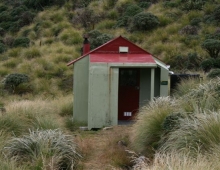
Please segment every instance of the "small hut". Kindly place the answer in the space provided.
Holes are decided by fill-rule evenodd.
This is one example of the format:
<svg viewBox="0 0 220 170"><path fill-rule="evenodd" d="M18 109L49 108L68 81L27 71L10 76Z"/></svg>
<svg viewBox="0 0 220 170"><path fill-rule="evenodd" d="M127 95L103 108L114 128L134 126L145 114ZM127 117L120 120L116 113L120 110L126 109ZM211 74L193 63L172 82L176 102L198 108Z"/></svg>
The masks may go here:
<svg viewBox="0 0 220 170"><path fill-rule="evenodd" d="M132 120L140 108L155 97L164 96L168 96L169 86L168 88L169 71L166 64L161 61L145 50L139 47L122 36L120 36L90 51L90 44L86 37L84 41L83 52L82 56L68 63L68 65L74 64L74 86L73 84L74 102L73 117L74 121L87 123L88 129L96 128L100 128L107 126L117 125L122 122L126 122Z"/></svg>

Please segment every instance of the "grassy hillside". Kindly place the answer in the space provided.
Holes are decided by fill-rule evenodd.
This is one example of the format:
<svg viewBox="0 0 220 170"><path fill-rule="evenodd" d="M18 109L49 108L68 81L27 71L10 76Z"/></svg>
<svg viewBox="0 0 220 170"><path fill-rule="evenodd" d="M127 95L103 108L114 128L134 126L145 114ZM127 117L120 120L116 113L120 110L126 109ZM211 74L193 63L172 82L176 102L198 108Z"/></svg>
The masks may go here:
<svg viewBox="0 0 220 170"><path fill-rule="evenodd" d="M72 90L72 67L66 67L66 63L80 56L83 38L83 34L90 33L92 38L93 48L116 36L122 35L143 48L170 65L172 70L179 70L183 71L200 69L201 60L202 61L210 56L201 46L207 34L213 34L218 31L219 21L215 16L214 9L217 9L218 0L212 1L198 1L198 4L190 4L190 1L160 1L122 0L114 1L106 0L100 1L96 0L90 1L80 1L74 0L66 2L49 1L44 3L38 1L34 4L26 2L15 4L9 1L1 0L0 7L3 12L0 13L1 18L0 31L0 46L1 50L0 59L0 81L8 74L15 73L27 74L30 79L29 87L23 87L21 91L27 91L36 94L46 93L52 96L58 94L69 92ZM151 17L147 20L140 20L138 24L133 16L140 13L150 13L156 17L156 19ZM10 17L8 16L17 17L16 21L11 18L10 23L5 22L4 18ZM13 30L17 23L17 19L19 24L24 23L21 27L17 27ZM20 12L26 8L30 14ZM32 16L27 20L24 19L26 15ZM7 24L12 25L10 28Z"/></svg>
<svg viewBox="0 0 220 170"><path fill-rule="evenodd" d="M220 0L200 0L196 1L184 0L165 1L159 0L69 0L26 0L20 1L0 0L0 141L0 149L3 154L0 155L0 169L92 169L103 169L103 167L114 169L136 168L140 167L147 169L219 169L219 118L219 89L220 79L209 80L205 75L203 81L184 81L179 86L173 97L167 97L155 99L142 108L134 126L124 127L117 126L107 131L77 131L79 125L72 121L73 105L72 87L73 81L73 66L67 67L68 62L80 56L84 33L89 33L92 49L115 37L121 35L145 49L171 66L171 70L179 72L196 71L201 71L201 65L206 66L208 70L213 67L220 67L219 63L220 35L219 27L220 21ZM219 72L214 72L211 76L215 77ZM201 63L209 59L204 65Z"/></svg>

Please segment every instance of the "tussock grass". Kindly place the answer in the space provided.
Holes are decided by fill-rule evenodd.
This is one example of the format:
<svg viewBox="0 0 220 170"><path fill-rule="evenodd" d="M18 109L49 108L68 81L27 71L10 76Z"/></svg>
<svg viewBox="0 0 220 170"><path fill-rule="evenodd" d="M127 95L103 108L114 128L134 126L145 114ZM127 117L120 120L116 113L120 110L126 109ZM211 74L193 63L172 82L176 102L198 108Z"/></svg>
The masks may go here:
<svg viewBox="0 0 220 170"><path fill-rule="evenodd" d="M114 20L104 20L100 22L96 25L97 30L98 29L113 29L115 24L116 24L116 21Z"/></svg>
<svg viewBox="0 0 220 170"><path fill-rule="evenodd" d="M72 45L81 43L81 45L83 40L82 33L82 32L71 29L66 29L60 33L59 38L64 44L68 45Z"/></svg>
<svg viewBox="0 0 220 170"><path fill-rule="evenodd" d="M21 62L21 60L19 59L15 58L4 62L3 65L4 66L8 68L8 69L11 68L9 69L13 69L18 65L16 64Z"/></svg>
<svg viewBox="0 0 220 170"><path fill-rule="evenodd" d="M134 148L139 152L146 153L150 158L154 152L154 150L158 148L160 139L162 134L163 134L163 130L162 125L166 117L172 113L175 112L175 101L168 97L162 97L155 99L148 104L147 106L143 107L137 117L137 121L134 125L132 130L131 139Z"/></svg>
<svg viewBox="0 0 220 170"><path fill-rule="evenodd" d="M25 58L30 59L37 58L35 57L40 57L42 55L40 49L35 47L30 47L32 48L29 48L23 52L25 53L23 54Z"/></svg>
<svg viewBox="0 0 220 170"><path fill-rule="evenodd" d="M21 53L22 49L20 48L14 48L10 49L7 53L9 57L19 57Z"/></svg>
<svg viewBox="0 0 220 170"><path fill-rule="evenodd" d="M36 99L32 101L30 100L24 100L11 102L5 106L7 111L7 115L3 116L2 121L5 119L9 121L9 125L8 127L15 129L14 131L18 130L16 131L22 130L24 131L28 129L28 128L33 129L55 129L59 127L60 126L60 122L58 122L57 117L60 111L58 110L61 106L62 109L62 102L57 102L56 100L52 101L39 99ZM20 128L16 128L19 127L20 125ZM59 103L59 105L56 104ZM11 120L11 125L10 123Z"/></svg>
<svg viewBox="0 0 220 170"><path fill-rule="evenodd" d="M168 138L166 142L162 146L161 150L166 151L173 151L175 152L189 154L189 156L197 157L200 153L208 156L213 153L214 148L219 145L220 141L220 135L219 137L220 129L220 119L219 112L208 112L210 113L196 114L185 119L182 119L180 123L180 128L170 133Z"/></svg>
<svg viewBox="0 0 220 170"><path fill-rule="evenodd" d="M17 163L13 160L9 160L5 159L1 158L3 159L0 159L0 169L5 170L26 170L30 169L26 166L25 165L21 166L18 167Z"/></svg>
<svg viewBox="0 0 220 170"><path fill-rule="evenodd" d="M3 115L2 117L1 115L0 123L0 127L2 130L2 132L9 133L7 134L18 136L16 135L20 135L24 132L27 127L25 125L23 121L22 123L20 118L16 115L12 116L13 115Z"/></svg>
<svg viewBox="0 0 220 170"><path fill-rule="evenodd" d="M201 79L189 78L190 79L185 79L181 80L181 83L178 83L176 88L173 92L173 95L176 97L180 97L185 95L191 91L191 90L196 88L200 85L201 81Z"/></svg>
<svg viewBox="0 0 220 170"><path fill-rule="evenodd" d="M155 155L155 158L152 163L151 165L146 164L142 165L142 167L140 168L147 170L165 170L169 169L182 170L199 170L204 169L208 170L219 169L220 167L219 161L215 159L211 160L211 161L205 157L201 155L200 154L197 158L193 159L186 154L185 155L173 152L165 154L160 153L156 153Z"/></svg>
<svg viewBox="0 0 220 170"><path fill-rule="evenodd" d="M14 159L20 164L24 164L24 163L28 164L30 168L43 169L72 169L76 167L78 161L82 156L78 153L76 144L73 137L69 135L66 135L61 131L57 129L55 130L48 130L42 131L38 130L36 131L30 131L30 133L19 138L12 138L6 145L3 150L7 158Z"/></svg>
<svg viewBox="0 0 220 170"><path fill-rule="evenodd" d="M219 105L219 101L220 97L219 92L220 82L220 78L216 78L218 79L213 79L206 83L200 84L196 89L192 89L189 93L182 97L182 101L192 101L196 102L196 106L198 107L198 111L201 112L208 110L216 111L220 108ZM183 99L188 99L186 100Z"/></svg>
<svg viewBox="0 0 220 170"><path fill-rule="evenodd" d="M2 77L2 78L7 75L9 74L10 70L8 68L4 67L0 67L0 77Z"/></svg>

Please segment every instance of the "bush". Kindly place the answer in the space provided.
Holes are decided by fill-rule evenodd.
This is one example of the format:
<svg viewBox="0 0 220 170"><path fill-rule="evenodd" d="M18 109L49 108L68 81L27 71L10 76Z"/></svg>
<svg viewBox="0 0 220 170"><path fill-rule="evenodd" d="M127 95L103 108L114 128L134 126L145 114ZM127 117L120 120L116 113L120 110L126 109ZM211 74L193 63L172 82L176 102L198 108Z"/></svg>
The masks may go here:
<svg viewBox="0 0 220 170"><path fill-rule="evenodd" d="M4 88L8 89L9 91L13 90L14 91L20 84L25 83L29 81L29 77L28 76L24 74L14 73L15 74L10 74L5 77L2 81L2 82L4 86Z"/></svg>
<svg viewBox="0 0 220 170"><path fill-rule="evenodd" d="M5 33L5 30L4 29L0 27L0 36L2 36L3 37Z"/></svg>
<svg viewBox="0 0 220 170"><path fill-rule="evenodd" d="M203 61L202 60L201 67L203 70L203 71L207 72L211 70L211 67L212 69L215 65L215 59L213 58L209 58L211 59L207 59Z"/></svg>
<svg viewBox="0 0 220 170"><path fill-rule="evenodd" d="M0 54L6 51L6 48L4 44L0 42Z"/></svg>
<svg viewBox="0 0 220 170"><path fill-rule="evenodd" d="M214 69L210 71L207 76L209 78L213 78L220 77L220 69Z"/></svg>
<svg viewBox="0 0 220 170"><path fill-rule="evenodd" d="M130 26L130 28L132 31L136 31L136 30L140 31L144 31L149 30L156 28L159 24L160 23L158 17L157 17L154 15L150 13L140 13L136 15L135 15L132 20L132 22Z"/></svg>
<svg viewBox="0 0 220 170"><path fill-rule="evenodd" d="M72 23L75 24L81 24L84 28L88 28L92 27L93 30L95 25L95 24L99 22L101 18L101 16L96 14L95 13L94 11L87 8L82 8L84 9L78 9L80 10L76 11L77 15L74 16L72 20Z"/></svg>
<svg viewBox="0 0 220 170"><path fill-rule="evenodd" d="M28 47L30 42L30 39L26 37L19 37L15 39L13 43L13 47Z"/></svg>
<svg viewBox="0 0 220 170"><path fill-rule="evenodd" d="M91 49L94 49L102 45L112 39L112 36L108 34L101 34L101 35L93 39L90 39L91 47Z"/></svg>
<svg viewBox="0 0 220 170"><path fill-rule="evenodd" d="M214 39L207 39L201 44L203 45L201 45L203 49L204 49L209 53L210 57L215 58L217 58L219 54L220 50L220 40Z"/></svg>
<svg viewBox="0 0 220 170"><path fill-rule="evenodd" d="M165 1L163 4L164 7L167 8L174 8L179 6L180 5L176 2L169 1Z"/></svg>
<svg viewBox="0 0 220 170"><path fill-rule="evenodd" d="M184 27L179 31L180 34L193 35L197 35L198 33L198 28L195 26L188 25Z"/></svg>
<svg viewBox="0 0 220 170"><path fill-rule="evenodd" d="M213 16L216 21L219 22L220 22L220 6L219 6L215 8L213 12Z"/></svg>
<svg viewBox="0 0 220 170"><path fill-rule="evenodd" d="M190 25L193 26L199 26L199 25L202 21L202 19L200 18L194 18L190 21Z"/></svg>
<svg viewBox="0 0 220 170"><path fill-rule="evenodd" d="M141 2L137 4L139 5L137 6L140 6L142 8L148 9L151 5L153 3L149 2Z"/></svg>
<svg viewBox="0 0 220 170"><path fill-rule="evenodd" d="M139 13L143 11L144 10L140 7L136 5L128 5L122 15L118 20L116 24L116 27L127 27L129 24L129 22L133 17L134 16Z"/></svg>
<svg viewBox="0 0 220 170"><path fill-rule="evenodd" d="M202 10L204 5L205 5L205 2L207 1L203 0L194 0L196 1L188 0L181 0L184 4L183 3L182 9L185 10L189 11L192 10Z"/></svg>
<svg viewBox="0 0 220 170"><path fill-rule="evenodd" d="M20 164L29 164L31 169L47 169L52 167L56 169L71 169L76 168L78 160L82 157L77 150L77 146L72 137L68 135L63 134L60 130L55 130L33 131L30 131L30 135L25 135L19 138L12 138L4 148L4 154L8 157L6 158L14 159Z"/></svg>

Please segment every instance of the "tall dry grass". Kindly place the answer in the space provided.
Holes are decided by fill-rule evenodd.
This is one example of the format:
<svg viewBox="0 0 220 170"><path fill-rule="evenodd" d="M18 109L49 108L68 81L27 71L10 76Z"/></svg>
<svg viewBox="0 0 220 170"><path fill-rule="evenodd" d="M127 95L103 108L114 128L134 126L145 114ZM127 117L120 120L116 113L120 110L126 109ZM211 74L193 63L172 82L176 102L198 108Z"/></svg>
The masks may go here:
<svg viewBox="0 0 220 170"><path fill-rule="evenodd" d="M78 149L73 137L74 136L66 135L61 131L57 129L55 130L44 130L30 131L29 135L24 135L18 138L12 138L6 145L3 149L3 152L7 158L14 160L19 164L23 165L24 164L28 165L28 167L35 169L72 169L76 168L78 160L82 157L78 151Z"/></svg>
<svg viewBox="0 0 220 170"><path fill-rule="evenodd" d="M202 155L198 155L198 157L194 159L193 159L189 156L186 154L181 154L173 152L165 154L160 153L156 153L153 162L150 164L143 164L141 168L145 170L204 170L202 169L208 170L212 170L216 169L216 170L220 168L219 160L213 157L212 156L213 159L212 160L208 159Z"/></svg>
<svg viewBox="0 0 220 170"><path fill-rule="evenodd" d="M213 153L215 147L218 146L219 148L220 138L219 134L220 132L220 116L219 112L206 112L208 113L193 114L193 115L181 120L180 123L179 128L169 133L166 142L165 141L160 149L161 150L162 150L169 153L173 151L179 153L183 153L193 157L197 157L197 155L202 154L205 156Z"/></svg>
<svg viewBox="0 0 220 170"><path fill-rule="evenodd" d="M161 97L151 101L148 105L142 108L137 117L136 123L134 124L131 135L131 140L134 148L139 152L146 154L150 157L154 154L155 150L159 147L159 142L163 133L163 130L162 125L166 117L176 111L176 104L174 100L169 97Z"/></svg>

